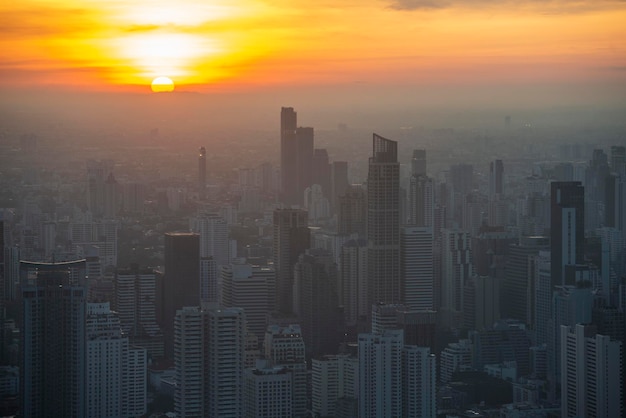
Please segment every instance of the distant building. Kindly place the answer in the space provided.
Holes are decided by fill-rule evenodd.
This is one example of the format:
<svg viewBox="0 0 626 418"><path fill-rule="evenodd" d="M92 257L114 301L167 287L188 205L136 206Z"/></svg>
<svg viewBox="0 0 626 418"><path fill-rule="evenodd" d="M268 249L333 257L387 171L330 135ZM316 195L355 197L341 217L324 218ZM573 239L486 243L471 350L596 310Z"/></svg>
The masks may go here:
<svg viewBox="0 0 626 418"><path fill-rule="evenodd" d="M291 371L285 367L271 367L262 361L256 367L245 370L243 384L243 418L286 418L292 416L292 393L293 387Z"/></svg>

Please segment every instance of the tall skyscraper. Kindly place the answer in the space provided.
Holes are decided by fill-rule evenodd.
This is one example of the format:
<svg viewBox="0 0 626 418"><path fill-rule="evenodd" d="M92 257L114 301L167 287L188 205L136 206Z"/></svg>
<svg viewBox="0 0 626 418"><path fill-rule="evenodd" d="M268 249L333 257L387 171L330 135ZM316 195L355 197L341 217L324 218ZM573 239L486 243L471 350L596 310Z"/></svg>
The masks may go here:
<svg viewBox="0 0 626 418"><path fill-rule="evenodd" d="M201 258L213 257L218 267L230 264L230 256L229 229L227 221L221 215L210 213L206 213L190 219L190 230L199 235L199 253Z"/></svg>
<svg viewBox="0 0 626 418"><path fill-rule="evenodd" d="M435 355L430 353L430 348L406 345L402 349L402 417L427 418L434 418L437 412L436 407L436 360Z"/></svg>
<svg viewBox="0 0 626 418"><path fill-rule="evenodd" d="M162 327L165 338L165 351L166 357L171 358L173 353L174 323L175 312L185 306L197 306L200 301L200 278L199 269L200 265L199 248L199 235L194 233L166 233L164 242L165 246L164 252L165 276L163 281L162 304Z"/></svg>
<svg viewBox="0 0 626 418"><path fill-rule="evenodd" d="M284 313L290 313L293 309L293 268L297 261L299 256L305 252L310 246L310 232L308 228L308 215L306 211L299 209L276 209L273 215L273 249L274 267L276 270L276 279L275 304L272 308Z"/></svg>
<svg viewBox="0 0 626 418"><path fill-rule="evenodd" d="M418 177L421 176L426 176L427 161L426 160L426 150L422 149L417 149L413 151L413 156L411 162L411 174Z"/></svg>
<svg viewBox="0 0 626 418"><path fill-rule="evenodd" d="M308 357L336 353L339 347L343 330L341 326L342 318L339 314L337 266L331 253L322 249L312 249L301 255L294 268L295 277L294 288L294 312L299 318Z"/></svg>
<svg viewBox="0 0 626 418"><path fill-rule="evenodd" d="M349 184L348 175L348 163L345 161L334 161L331 165L331 193L330 197L331 201L331 209L333 212L337 211L339 195L340 196L344 194Z"/></svg>
<svg viewBox="0 0 626 418"><path fill-rule="evenodd" d="M312 185L314 149L314 130L310 127L297 127L297 113L291 108L282 107L281 110L281 161L282 199L283 203L287 205L302 205L304 189Z"/></svg>
<svg viewBox="0 0 626 418"><path fill-rule="evenodd" d="M408 224L418 226L433 226L434 218L434 191L433 180L425 175L419 176L412 175L410 179L409 186Z"/></svg>
<svg viewBox="0 0 626 418"><path fill-rule="evenodd" d="M400 211L399 188L399 164L397 158L397 142L386 139L374 133L373 138L373 153L369 160L367 187L367 228L368 252L368 301L370 305L376 302L393 303L398 303L402 302L401 285L400 258Z"/></svg>
<svg viewBox="0 0 626 418"><path fill-rule="evenodd" d="M343 194L338 197L338 233L345 236L356 234L364 238L366 233L367 217L367 195L365 190L359 185L348 185Z"/></svg>
<svg viewBox="0 0 626 418"><path fill-rule="evenodd" d="M433 301L434 295L433 249L433 238L432 227L420 227L408 226L402 228L401 235L402 290L404 297L404 304L411 309L420 310L431 310L435 307Z"/></svg>
<svg viewBox="0 0 626 418"><path fill-rule="evenodd" d="M200 196L202 199L205 195L206 187L206 148L202 146L199 150L198 163L198 187Z"/></svg>
<svg viewBox="0 0 626 418"><path fill-rule="evenodd" d="M463 231L458 230L444 229L442 233L441 274L441 308L453 312L461 312L463 305L463 290L466 282L473 274L470 237L468 233Z"/></svg>
<svg viewBox="0 0 626 418"><path fill-rule="evenodd" d="M552 182L551 187L551 272L553 286L557 285L570 284L565 276L565 265L584 264L584 247L585 239L584 235L585 219L584 211L585 205L584 188L580 182Z"/></svg>
<svg viewBox="0 0 626 418"><path fill-rule="evenodd" d="M22 414L26 417L37 417L52 416L77 418L86 416L87 393L86 352L86 298L84 284L85 260L48 264L42 263L21 262L23 310L22 348L23 352L21 371Z"/></svg>
<svg viewBox="0 0 626 418"><path fill-rule="evenodd" d="M366 240L361 238L348 241L341 248L340 262L341 298L344 309L344 318L346 326L351 327L355 327L359 321L364 322L369 315L372 306L368 304L367 279L367 244Z"/></svg>
<svg viewBox="0 0 626 418"><path fill-rule="evenodd" d="M331 196L331 166L329 163L328 153L326 149L316 149L314 151L312 161L312 177L311 184L319 184L322 188L323 195L330 200Z"/></svg>
<svg viewBox="0 0 626 418"><path fill-rule="evenodd" d="M623 416L622 393L622 377L623 365L621 359L622 342L614 341L608 336L597 334L595 326L578 324L574 326L560 326L561 354L561 417L565 418L574 417L616 417Z"/></svg>
<svg viewBox="0 0 626 418"><path fill-rule="evenodd" d="M489 176L489 196L491 200L497 195L503 196L504 192L503 183L504 169L502 160L497 159L490 163Z"/></svg>

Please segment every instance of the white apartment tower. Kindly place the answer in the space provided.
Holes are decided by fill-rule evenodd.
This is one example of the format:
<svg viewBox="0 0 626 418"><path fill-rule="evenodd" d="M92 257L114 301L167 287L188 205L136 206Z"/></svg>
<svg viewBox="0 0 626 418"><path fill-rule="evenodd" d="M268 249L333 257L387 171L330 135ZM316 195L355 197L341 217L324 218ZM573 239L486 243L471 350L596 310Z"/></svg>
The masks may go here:
<svg viewBox="0 0 626 418"><path fill-rule="evenodd" d="M573 327L569 326L561 326L560 330L561 346L561 414L562 418L577 417L616 417L623 416L622 403L622 384L621 341L611 341L610 337L597 334L594 326L577 324Z"/></svg>

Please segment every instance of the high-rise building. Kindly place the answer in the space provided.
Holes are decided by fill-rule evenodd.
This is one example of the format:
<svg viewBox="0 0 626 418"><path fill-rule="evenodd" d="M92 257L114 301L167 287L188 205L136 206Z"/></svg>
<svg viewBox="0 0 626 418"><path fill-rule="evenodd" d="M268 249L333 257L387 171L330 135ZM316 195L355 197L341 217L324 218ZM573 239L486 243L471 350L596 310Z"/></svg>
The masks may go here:
<svg viewBox="0 0 626 418"><path fill-rule="evenodd" d="M292 416L292 393L293 387L292 378L292 374L288 368L282 367L271 367L267 365L267 362L260 360L256 367L246 369L244 373L243 390L243 418L286 418Z"/></svg>
<svg viewBox="0 0 626 418"><path fill-rule="evenodd" d="M271 293L273 290L276 276L275 271L272 267L251 265L244 262L237 260L221 269L222 287L222 306L227 307L239 307L245 310L248 331L256 335L261 342L265 335L267 316L271 309L270 304Z"/></svg>
<svg viewBox="0 0 626 418"><path fill-rule="evenodd" d="M597 334L595 326L578 324L574 326L560 326L561 356L561 417L565 418L586 416L591 417L616 417L623 416L622 401L623 395L622 391L623 365L621 359L622 342L613 340L608 336Z"/></svg>
<svg viewBox="0 0 626 418"><path fill-rule="evenodd" d="M334 214L338 209L338 202L339 196L342 196L345 192L349 184L348 175L348 163L345 161L334 161L331 165L331 193L330 197L331 209Z"/></svg>
<svg viewBox="0 0 626 418"><path fill-rule="evenodd" d="M408 226L401 229L401 255L402 277L402 290L404 297L404 304L408 307L415 310L431 310L435 307L433 302L434 296L433 248L433 238L432 227L426 227Z"/></svg>
<svg viewBox="0 0 626 418"><path fill-rule="evenodd" d="M470 236L467 232L458 230L444 229L442 233L441 272L441 308L453 312L461 312L463 305L463 291L466 281L473 275L472 266Z"/></svg>
<svg viewBox="0 0 626 418"><path fill-rule="evenodd" d="M336 416L336 404L339 399L355 401L358 397L358 375L359 369L358 358L348 353L344 354L332 355L327 355L312 359L312 409L313 413L322 416Z"/></svg>
<svg viewBox="0 0 626 418"><path fill-rule="evenodd" d="M217 214L205 214L195 217L190 220L190 230L199 235L199 244L200 258L213 257L218 267L229 264L230 260L229 228L225 219Z"/></svg>
<svg viewBox="0 0 626 418"><path fill-rule="evenodd" d="M306 211L299 209L276 209L273 214L273 249L274 267L276 271L275 299L272 308L283 313L290 313L293 309L293 268L297 261L299 256L305 252L310 246L310 232L308 228L308 215Z"/></svg>
<svg viewBox="0 0 626 418"><path fill-rule="evenodd" d="M354 239L345 243L341 249L340 262L341 298L344 309L344 320L347 327L355 327L359 321L364 322L369 315L369 311L372 307L368 303L367 280L367 241L364 239Z"/></svg>
<svg viewBox="0 0 626 418"><path fill-rule="evenodd" d="M535 271L534 264L534 258L540 251L549 249L550 241L548 237L535 236L533 237L522 237L518 243L510 244L508 248L508 255L506 261L505 275L502 281L501 292L502 292L501 305L504 317L516 319L531 324L533 323L534 307L534 287L535 283L534 276Z"/></svg>
<svg viewBox="0 0 626 418"><path fill-rule="evenodd" d="M303 333L303 337L308 357L336 353L341 342L342 328L342 315L340 311L337 292L338 287L337 272L337 267L331 254L327 251L320 249L310 249L300 256L294 268L295 279L294 284L294 313L298 316Z"/></svg>
<svg viewBox="0 0 626 418"><path fill-rule="evenodd" d="M79 418L87 415L86 331L85 327L86 313L86 294L84 284L85 260L48 264L42 263L21 262L23 313L22 346L23 351L21 373L22 414L26 417L62 416Z"/></svg>
<svg viewBox="0 0 626 418"><path fill-rule="evenodd" d="M114 284L115 292L114 306L118 315L121 329L129 338L131 344L145 347L152 358L158 358L164 356L163 333L157 322L156 313L156 273L152 270L128 269L117 271Z"/></svg>
<svg viewBox="0 0 626 418"><path fill-rule="evenodd" d="M312 161L312 175L311 184L317 184L321 186L323 194L326 197L330 200L331 194L331 167L329 160L327 149L315 149L314 151Z"/></svg>
<svg viewBox="0 0 626 418"><path fill-rule="evenodd" d="M426 176L427 169L426 150L422 149L417 149L413 151L411 163L411 174L414 176Z"/></svg>
<svg viewBox="0 0 626 418"><path fill-rule="evenodd" d="M584 188L580 182L552 182L551 187L551 265L552 285L572 284L565 278L565 265L584 264L585 245L584 235L585 227L585 196Z"/></svg>
<svg viewBox="0 0 626 418"><path fill-rule="evenodd" d="M292 107L281 107L281 127L280 131L281 145L280 151L281 165L281 186L282 196L281 200L287 205L294 204L300 201L297 194L298 187L297 164L297 150L298 150L296 138L297 120L297 114Z"/></svg>
<svg viewBox="0 0 626 418"><path fill-rule="evenodd" d="M408 224L418 226L433 226L434 218L434 188L432 179L425 176L411 176L409 186L409 193Z"/></svg>
<svg viewBox="0 0 626 418"><path fill-rule="evenodd" d="M353 234L357 234L364 238L366 233L367 217L367 195L365 190L359 185L348 185L342 195L338 196L338 234L348 236Z"/></svg>
<svg viewBox="0 0 626 418"><path fill-rule="evenodd" d="M242 387L245 352L245 315L242 308L225 308L211 307L205 310L195 307L186 307L176 312L174 353L176 389L174 399L177 416L234 417L241 417L243 410L241 402L243 396Z"/></svg>
<svg viewBox="0 0 626 418"><path fill-rule="evenodd" d="M436 404L436 360L435 355L430 353L430 348L409 345L405 345L402 350L402 416L416 418L433 418L437 415Z"/></svg>
<svg viewBox="0 0 626 418"><path fill-rule="evenodd" d="M463 328L470 330L484 330L492 327L494 323L500 319L500 280L494 277L473 275L465 284L464 293L463 320Z"/></svg>
<svg viewBox="0 0 626 418"><path fill-rule="evenodd" d="M145 349L137 347L130 347L128 339L122 332L117 314L111 311L108 303L87 303L86 333L87 340L87 416L94 417L100 416L121 417L135 417L147 413L147 358Z"/></svg>
<svg viewBox="0 0 626 418"><path fill-rule="evenodd" d="M504 173L504 169L502 160L497 159L490 163L489 176L489 196L491 200L497 195L501 196L504 194L503 181Z"/></svg>
<svg viewBox="0 0 626 418"><path fill-rule="evenodd" d="M162 301L162 327L165 339L165 356L171 359L173 354L174 322L175 312L185 306L197 306L200 301L200 276L199 272L200 264L199 235L194 233L166 233L164 243L164 260L165 274L163 282Z"/></svg>
<svg viewBox="0 0 626 418"><path fill-rule="evenodd" d="M198 187L201 199L205 196L206 185L206 148L201 146L199 150L198 161Z"/></svg>
<svg viewBox="0 0 626 418"><path fill-rule="evenodd" d="M626 167L626 147L622 146L611 146L611 152L610 159L611 167L612 171L620 175L625 173Z"/></svg>
<svg viewBox="0 0 626 418"><path fill-rule="evenodd" d="M307 364L305 356L305 346L301 330L299 325L291 325L284 327L277 325L269 325L266 332L264 341L265 357L273 367L287 368L291 372L292 378L292 410L289 417L300 418L306 415L307 405Z"/></svg>
<svg viewBox="0 0 626 418"><path fill-rule="evenodd" d="M364 418L376 417L378 418L385 417L389 418L402 416L403 393L402 388L402 354L404 343L403 330L385 330L381 333L360 334L358 338L359 374L359 417Z"/></svg>
<svg viewBox="0 0 626 418"><path fill-rule="evenodd" d="M374 133L373 138L373 153L369 160L367 187L367 228L366 232L368 243L368 301L370 305L376 302L393 303L400 303L402 299L400 260L400 232L399 165L397 157L397 142L386 139Z"/></svg>

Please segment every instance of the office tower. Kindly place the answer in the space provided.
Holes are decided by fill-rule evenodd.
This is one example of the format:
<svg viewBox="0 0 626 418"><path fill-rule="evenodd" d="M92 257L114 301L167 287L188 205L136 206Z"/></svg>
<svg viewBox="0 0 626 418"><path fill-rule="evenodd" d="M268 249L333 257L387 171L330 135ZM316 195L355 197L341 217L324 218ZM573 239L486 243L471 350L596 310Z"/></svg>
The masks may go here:
<svg viewBox="0 0 626 418"><path fill-rule="evenodd" d="M222 285L222 305L226 307L239 307L245 310L248 331L254 334L259 340L263 340L266 328L267 314L271 311L270 302L271 293L273 289L276 276L275 271L272 267L262 266L255 266L236 260L228 266L224 266L221 271Z"/></svg>
<svg viewBox="0 0 626 418"><path fill-rule="evenodd" d="M366 233L367 217L367 192L359 185L348 185L345 190L345 194L338 196L338 233L341 235L348 235L356 234L364 238Z"/></svg>
<svg viewBox="0 0 626 418"><path fill-rule="evenodd" d="M264 341L265 357L273 367L283 367L289 369L292 375L292 408L291 417L303 417L306 413L307 405L307 365L305 355L305 346L300 327L299 325L291 325L284 327L277 325L268 325Z"/></svg>
<svg viewBox="0 0 626 418"><path fill-rule="evenodd" d="M275 299L272 308L280 312L289 313L293 310L292 298L293 290L293 268L297 261L299 256L305 252L310 246L310 232L308 228L308 215L306 211L299 209L276 209L273 214L273 251L274 267L276 271Z"/></svg>
<svg viewBox="0 0 626 418"><path fill-rule="evenodd" d="M515 362L516 371L518 376L524 376L529 373L530 363L529 359L531 342L529 335L522 323L509 320L500 320L490 329L469 333L470 340L472 344L472 367L476 370L483 370L485 365L494 364L500 364L506 362Z"/></svg>
<svg viewBox="0 0 626 418"><path fill-rule="evenodd" d="M418 226L433 226L434 218L434 188L432 179L425 176L411 176L409 186L409 193L408 224Z"/></svg>
<svg viewBox="0 0 626 418"><path fill-rule="evenodd" d="M606 179L611 173L611 169L608 164L608 157L603 150L595 149L593 152L592 157L585 171L584 184L584 209L585 207L584 225L586 229L595 229L606 224L604 209L606 204L605 200L606 194Z"/></svg>
<svg viewBox="0 0 626 418"><path fill-rule="evenodd" d="M220 296L221 292L219 288L218 266L213 257L202 257L200 260L199 275L200 301L201 305L208 303L220 303Z"/></svg>
<svg viewBox="0 0 626 418"><path fill-rule="evenodd" d="M481 330L491 328L495 322L500 319L500 280L494 277L473 275L465 284L464 293L463 320L463 328L470 330Z"/></svg>
<svg viewBox="0 0 626 418"><path fill-rule="evenodd" d="M190 230L199 235L199 253L201 258L213 257L218 267L229 264L231 256L230 255L229 228L225 219L217 214L203 214L190 219Z"/></svg>
<svg viewBox="0 0 626 418"><path fill-rule="evenodd" d="M503 185L504 169L502 160L497 159L490 163L489 176L489 195L490 199L494 198L497 195L503 196L504 192Z"/></svg>
<svg viewBox="0 0 626 418"><path fill-rule="evenodd" d="M622 379L623 365L621 359L622 342L613 340L608 336L597 334L594 326L578 324L574 326L560 326L561 354L561 417L616 417L623 416L622 393Z"/></svg>
<svg viewBox="0 0 626 418"><path fill-rule="evenodd" d="M312 185L313 175L314 140L314 129L311 127L298 127L296 130L296 137L297 151L295 157L297 164L297 189L298 199L296 203L301 206L303 202L304 190L308 187Z"/></svg>
<svg viewBox="0 0 626 418"><path fill-rule="evenodd" d="M402 292L404 296L404 304L411 309L418 310L431 310L435 307L433 302L434 294L433 249L433 238L432 227L420 227L408 226L401 229L401 261L402 283Z"/></svg>
<svg viewBox="0 0 626 418"><path fill-rule="evenodd" d="M404 345L403 330L385 330L381 333L360 334L358 338L359 373L359 417L364 418L376 417L377 418L402 416L402 403L403 399L402 386L402 350Z"/></svg>
<svg viewBox="0 0 626 418"><path fill-rule="evenodd" d="M434 418L437 412L436 407L436 360L435 355L430 353L430 348L409 345L405 345L402 350L402 397L403 401L402 410L402 417L424 418L429 417Z"/></svg>
<svg viewBox="0 0 626 418"><path fill-rule="evenodd" d="M24 262L20 262L20 271L24 279L22 283L23 314L22 345L23 355L21 369L22 414L27 417L59 416L76 418L86 416L87 393L86 388L86 336L85 329L86 311L85 290L78 275L82 272L84 281L85 260L50 264Z"/></svg>
<svg viewBox="0 0 626 418"><path fill-rule="evenodd" d="M315 148L313 153L312 164L312 174L311 185L316 184L321 186L324 196L330 200L331 194L331 167L329 160L327 149L319 149Z"/></svg>
<svg viewBox="0 0 626 418"><path fill-rule="evenodd" d="M341 248L340 263L341 298L344 309L344 317L345 325L349 327L356 327L358 322L363 322L368 317L368 313L372 306L368 304L367 279L367 241L364 239L354 239L345 243Z"/></svg>
<svg viewBox="0 0 626 418"><path fill-rule="evenodd" d="M299 318L307 354L307 358L325 354L337 353L343 332L342 321L343 312L340 312L337 291L338 287L337 272L337 266L331 254L327 251L320 249L310 249L300 256L294 268L294 312Z"/></svg>
<svg viewBox="0 0 626 418"><path fill-rule="evenodd" d="M300 201L297 194L298 186L298 178L297 174L298 168L297 153L298 149L296 140L297 114L292 107L281 107L281 127L280 131L281 145L280 151L281 157L281 186L282 202L288 205L295 204Z"/></svg>
<svg viewBox="0 0 626 418"><path fill-rule="evenodd" d="M173 354L174 318L177 310L185 306L197 306L200 298L200 278L199 269L200 265L199 250L199 235L194 233L166 233L164 241L164 262L165 274L163 282L162 303L162 327L165 339L165 356L171 359Z"/></svg>
<svg viewBox="0 0 626 418"><path fill-rule="evenodd" d="M120 325L122 330L130 339L130 344L145 347L152 358L158 358L164 356L163 333L157 322L156 315L156 273L150 269L143 269L133 268L124 270L119 270L116 274L114 285L115 293L114 307L119 316Z"/></svg>
<svg viewBox="0 0 626 418"><path fill-rule="evenodd" d="M292 409L292 374L289 369L282 367L269 367L264 361L260 360L256 368L249 368L244 371L243 390L243 418L284 418L291 417Z"/></svg>
<svg viewBox="0 0 626 418"><path fill-rule="evenodd" d="M198 163L198 186L200 198L204 198L206 187L206 148L201 146L199 150Z"/></svg>
<svg viewBox="0 0 626 418"><path fill-rule="evenodd" d="M147 411L147 390L148 392L147 379L148 351L145 348L138 346L131 345L125 350L124 367L122 375L122 418L129 418L143 416Z"/></svg>
<svg viewBox="0 0 626 418"><path fill-rule="evenodd" d="M328 355L312 359L312 412L318 416L337 416L336 412L337 402L339 400L355 402L358 396L358 376L359 368L358 357L349 353L344 354Z"/></svg>
<svg viewBox="0 0 626 418"><path fill-rule="evenodd" d="M451 189L449 191L450 200L446 204L450 209L449 217L460 225L463 223L463 212L465 200L465 196L473 190L473 166L469 164L459 164L450 166L449 177Z"/></svg>
<svg viewBox="0 0 626 418"><path fill-rule="evenodd" d="M367 223L368 257L368 301L370 305L376 302L393 303L400 303L402 299L401 289L400 254L400 223L399 178L399 164L397 158L397 142L386 139L374 133L373 138L373 153L369 160L367 187Z"/></svg>
<svg viewBox="0 0 626 418"><path fill-rule="evenodd" d="M463 305L463 290L466 282L473 274L471 252L470 235L466 232L458 230L444 229L442 233L441 268L441 308L453 312L461 312Z"/></svg>
<svg viewBox="0 0 626 418"><path fill-rule="evenodd" d="M533 324L534 306L534 275L535 271L533 263L535 257L540 251L549 249L550 242L548 237L533 236L535 237L521 237L519 243L510 244L508 248L508 254L505 265L505 274L502 283L502 300L501 304L503 316L507 318L512 318L529 324Z"/></svg>
<svg viewBox="0 0 626 418"><path fill-rule="evenodd" d="M332 213L335 213L338 209L338 200L345 192L349 185L348 174L348 163L345 161L334 161L331 165L331 193L330 200Z"/></svg>
<svg viewBox="0 0 626 418"><path fill-rule="evenodd" d="M174 351L176 390L174 399L177 416L234 417L240 417L242 413L241 400L243 396L241 385L243 377L245 338L245 314L241 308L211 308L203 310L198 307L185 307L177 311L175 321L175 336Z"/></svg>
<svg viewBox="0 0 626 418"><path fill-rule="evenodd" d="M437 312L432 310L426 310L418 311L405 308L400 308L396 310L397 325L403 329L405 345L413 345L421 347L429 347L433 353L436 348Z"/></svg>
<svg viewBox="0 0 626 418"><path fill-rule="evenodd" d="M518 242L518 235L512 232L504 231L504 228L496 228L484 227L479 231L478 235L471 238L472 260L475 273L482 276L492 276L500 279L504 279L506 275L506 267L509 257L511 244Z"/></svg>
<svg viewBox="0 0 626 418"><path fill-rule="evenodd" d="M422 149L417 149L413 151L411 163L411 172L412 176L416 176L417 177L422 176L426 176L427 161L426 160L426 150Z"/></svg>
<svg viewBox="0 0 626 418"><path fill-rule="evenodd" d="M584 264L585 247L584 231L585 225L584 205L585 199L584 188L580 182L552 182L551 187L551 265L552 285L570 284L571 280L566 280L564 266L569 265Z"/></svg>

